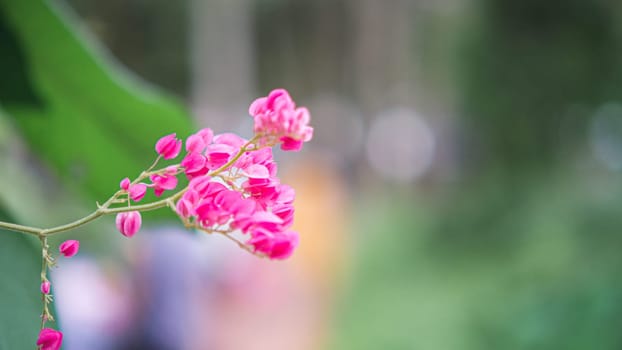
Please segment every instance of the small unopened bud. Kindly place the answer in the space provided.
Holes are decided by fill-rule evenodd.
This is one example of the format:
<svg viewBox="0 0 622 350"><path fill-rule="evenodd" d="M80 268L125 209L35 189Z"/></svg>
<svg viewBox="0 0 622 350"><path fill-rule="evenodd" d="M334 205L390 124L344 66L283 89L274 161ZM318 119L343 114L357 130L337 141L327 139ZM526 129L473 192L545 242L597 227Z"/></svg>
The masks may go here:
<svg viewBox="0 0 622 350"><path fill-rule="evenodd" d="M129 189L130 185L131 182L130 182L129 178L125 177L120 183L120 188L126 191Z"/></svg>
<svg viewBox="0 0 622 350"><path fill-rule="evenodd" d="M49 281L46 281L42 282L40 287L41 293L45 294L49 294L50 293L50 289L51 285Z"/></svg>
<svg viewBox="0 0 622 350"><path fill-rule="evenodd" d="M73 256L77 254L79 249L80 245L79 241L75 240L68 240L64 242L59 246L59 250L62 255L68 258Z"/></svg>
<svg viewBox="0 0 622 350"><path fill-rule="evenodd" d="M181 150L182 145L182 141L176 138L176 134L174 133L165 136L159 139L156 144L155 149L157 153L165 159L172 159L178 156Z"/></svg>
<svg viewBox="0 0 622 350"><path fill-rule="evenodd" d="M132 237L140 229L142 222L141 214L137 211L132 211L128 212L124 212L117 214L116 219L116 226L120 233L127 237Z"/></svg>

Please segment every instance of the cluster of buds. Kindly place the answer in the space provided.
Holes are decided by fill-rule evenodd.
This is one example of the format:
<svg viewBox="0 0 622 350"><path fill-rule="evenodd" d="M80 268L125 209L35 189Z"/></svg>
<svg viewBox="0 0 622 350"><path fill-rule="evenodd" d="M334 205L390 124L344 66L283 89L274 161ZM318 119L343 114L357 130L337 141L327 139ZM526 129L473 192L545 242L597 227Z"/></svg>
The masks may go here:
<svg viewBox="0 0 622 350"><path fill-rule="evenodd" d="M47 241L43 247L44 270L42 272L42 281L40 286L40 290L44 304L43 312L41 316L43 320L43 324L48 321L53 321L54 319L49 310L49 305L53 299L51 293L51 283L47 278L45 273L48 267L55 266L55 262L53 257L48 253ZM41 328L36 344L40 350L59 350L62 344L63 335L60 331L50 328ZM78 253L80 245L79 241L75 240L66 240L59 247L59 254L67 258L70 258Z"/></svg>
<svg viewBox="0 0 622 350"><path fill-rule="evenodd" d="M291 255L298 243L298 234L290 229L293 224L295 191L289 186L281 183L277 175L277 165L273 158L272 147L279 145L283 151L299 151L304 143L312 139L313 129L309 124L309 111L303 107L297 107L285 89L272 90L268 96L259 98L250 105L249 112L254 119L254 137L247 140L233 133L214 134L211 129L205 128L186 138L183 158L180 163L154 170L160 160L172 160L180 156L185 143L174 134L166 135L157 141L155 149L158 156L154 164L133 181L125 177L119 184L120 188L106 203L97 206L101 214L117 213L115 224L118 231L126 237L132 237L140 230L142 223L141 210L149 210L167 206L177 214L186 227L209 233L222 234L253 254L272 259L285 259ZM56 350L61 347L62 333L49 328L42 328L37 344L42 350ZM60 253L67 257L75 256L79 247L79 241L71 240L61 244ZM169 191L170 195L150 204L140 204L149 189L159 198ZM45 300L49 300L50 283L42 272L42 283L40 288ZM179 176L185 176L189 184L176 191L180 182ZM48 315L43 315L44 325Z"/></svg>

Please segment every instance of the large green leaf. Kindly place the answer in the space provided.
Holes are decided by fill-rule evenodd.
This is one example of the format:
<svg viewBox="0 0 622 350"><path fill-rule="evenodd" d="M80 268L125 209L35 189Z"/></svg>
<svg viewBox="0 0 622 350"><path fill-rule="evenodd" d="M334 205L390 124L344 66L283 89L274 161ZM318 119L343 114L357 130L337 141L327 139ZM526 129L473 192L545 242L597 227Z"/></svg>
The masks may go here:
<svg viewBox="0 0 622 350"><path fill-rule="evenodd" d="M29 349L34 349L39 327L42 304L39 292L39 273L41 269L40 253L34 243L27 237L18 233L0 230L0 275L2 279L0 286L0 350ZM4 211L0 207L0 220L11 220Z"/></svg>
<svg viewBox="0 0 622 350"><path fill-rule="evenodd" d="M39 0L0 0L0 72L3 78L0 84L0 102L19 128L33 150L63 178L73 185L100 200L107 198L122 177L135 175L151 163L154 157L153 146L158 137L174 131L185 137L191 130L191 123L186 112L177 102L142 83L129 78L127 73L122 74L105 54L90 41L86 41L84 34L78 35L67 11L54 2Z"/></svg>
<svg viewBox="0 0 622 350"><path fill-rule="evenodd" d="M153 146L158 137L174 131L185 137L191 130L191 123L186 112L176 101L120 72L102 51L76 33L75 26L59 3L41 0L0 0L0 103L5 113L0 113L0 121L10 120L23 136L34 154L42 159L67 185L95 199L104 200L114 191L122 177L135 175L151 163L154 157ZM0 350L32 349L38 332L41 303L38 291L39 281L40 253L29 237L0 229ZM17 163L11 156L15 143L11 134L0 133L0 220L16 221L32 225L47 225L66 221L57 208L62 206L60 198L51 202L45 198L39 182L56 183L36 178L29 166L18 169L12 166Z"/></svg>

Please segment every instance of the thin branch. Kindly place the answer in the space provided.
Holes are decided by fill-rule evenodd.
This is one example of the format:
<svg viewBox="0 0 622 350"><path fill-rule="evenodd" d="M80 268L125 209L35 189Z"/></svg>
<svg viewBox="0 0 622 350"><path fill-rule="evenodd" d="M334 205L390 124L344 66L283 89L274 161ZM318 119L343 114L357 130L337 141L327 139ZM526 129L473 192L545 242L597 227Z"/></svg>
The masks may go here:
<svg viewBox="0 0 622 350"><path fill-rule="evenodd" d="M11 231L29 234L40 237L45 237L62 232L77 228L97 219L101 216L131 211L148 211L158 209L165 207L182 196L188 190L188 186L173 195L161 200L150 203L128 207L108 208L111 204L115 203L119 195L126 192L119 190L102 205L97 204L97 209L89 215L69 223L50 228L41 228L22 225L0 221L0 227ZM258 150L255 143L259 138L259 136L255 136L241 147L235 156L231 158L228 162L208 174L210 176L216 176L233 165L245 152ZM159 156L155 162L132 183L137 183L152 174L162 171L167 168L154 171L152 170L161 158Z"/></svg>

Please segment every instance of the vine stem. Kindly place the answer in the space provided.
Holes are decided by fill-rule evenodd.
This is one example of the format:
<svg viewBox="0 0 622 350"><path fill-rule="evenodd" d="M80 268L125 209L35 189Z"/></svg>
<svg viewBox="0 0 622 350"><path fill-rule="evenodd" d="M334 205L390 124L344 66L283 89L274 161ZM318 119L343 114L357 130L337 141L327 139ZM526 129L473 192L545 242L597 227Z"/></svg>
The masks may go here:
<svg viewBox="0 0 622 350"><path fill-rule="evenodd" d="M97 210L84 217L69 223L50 228L41 228L23 225L0 221L0 228L12 231L36 236L41 239L58 233L71 230L87 224L97 219L102 216L124 212L135 211L148 211L162 208L167 206L171 206L175 200L179 199L188 189L187 185L186 187L174 194L166 198L150 203L139 205L111 208L110 205L113 204L120 194L126 193L125 191L119 190L103 204L98 206ZM244 153L258 149L255 144L261 135L257 135L241 147L235 156L231 158L228 162L208 174L210 176L216 176L233 165ZM158 157L148 170L143 172L133 183L138 182L152 174L162 171L150 171L154 168L160 157ZM255 146L250 149L249 146Z"/></svg>

